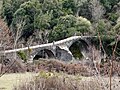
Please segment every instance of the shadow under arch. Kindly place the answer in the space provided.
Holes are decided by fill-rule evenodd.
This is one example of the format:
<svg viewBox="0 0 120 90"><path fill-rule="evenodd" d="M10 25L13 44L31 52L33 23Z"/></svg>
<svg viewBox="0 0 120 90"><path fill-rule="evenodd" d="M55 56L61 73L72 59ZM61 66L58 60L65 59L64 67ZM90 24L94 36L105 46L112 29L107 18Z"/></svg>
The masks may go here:
<svg viewBox="0 0 120 90"><path fill-rule="evenodd" d="M51 50L47 49L43 49L41 50L37 53L33 59L34 60L38 60L40 58L55 58L55 56L53 52Z"/></svg>
<svg viewBox="0 0 120 90"><path fill-rule="evenodd" d="M72 54L75 59L80 59L84 56L82 52L85 51L83 52L88 52L88 48L89 46L87 42L81 39L78 40L74 42L73 43L69 48L69 50L70 50Z"/></svg>
<svg viewBox="0 0 120 90"><path fill-rule="evenodd" d="M56 55L57 59L65 61L69 61L72 60L72 56L67 50L63 49L61 49L58 45L56 48Z"/></svg>

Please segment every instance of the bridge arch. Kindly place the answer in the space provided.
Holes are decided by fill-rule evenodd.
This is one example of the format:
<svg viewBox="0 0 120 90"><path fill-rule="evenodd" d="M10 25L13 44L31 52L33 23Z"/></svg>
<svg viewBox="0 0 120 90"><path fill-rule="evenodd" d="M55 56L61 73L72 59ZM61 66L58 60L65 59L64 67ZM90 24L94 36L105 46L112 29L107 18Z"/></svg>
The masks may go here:
<svg viewBox="0 0 120 90"><path fill-rule="evenodd" d="M72 54L75 59L81 59L81 58L86 56L83 54L89 52L88 48L89 46L87 42L84 40L80 39L75 41L74 41L69 48L69 50L70 50Z"/></svg>
<svg viewBox="0 0 120 90"><path fill-rule="evenodd" d="M56 55L57 59L61 60L66 61L72 60L73 57L69 50L68 48L68 50L65 48L60 48L58 45L56 48L56 53L57 51Z"/></svg>
<svg viewBox="0 0 120 90"><path fill-rule="evenodd" d="M37 52L35 56L34 56L33 60L36 60L40 58L55 58L55 56L52 50L47 49L43 49L38 51Z"/></svg>

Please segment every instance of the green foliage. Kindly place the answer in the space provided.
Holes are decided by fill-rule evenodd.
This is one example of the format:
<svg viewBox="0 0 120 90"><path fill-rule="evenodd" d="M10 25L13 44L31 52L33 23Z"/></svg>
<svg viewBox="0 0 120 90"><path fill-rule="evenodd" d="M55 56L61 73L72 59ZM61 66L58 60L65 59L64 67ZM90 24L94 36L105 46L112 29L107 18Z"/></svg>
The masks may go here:
<svg viewBox="0 0 120 90"><path fill-rule="evenodd" d="M35 24L35 19L37 16L37 14L38 16L41 11L40 7L41 9L41 4L36 0L32 0L34 1L29 1L22 4L21 3L19 10L18 8L14 14L13 20L12 23L12 27L16 29L15 26L16 28L16 24L21 22L21 20L23 20L25 24L22 28L22 33L23 31L22 35L25 39L29 37L34 31L36 24L35 26L36 22Z"/></svg>
<svg viewBox="0 0 120 90"><path fill-rule="evenodd" d="M113 54L113 49L115 46L116 41L115 37L105 37L102 39L103 45L105 48L104 48L108 56L112 56ZM115 55L118 56L120 56L118 53L119 53L119 49L117 48L120 48L120 43L118 41L116 52L115 50Z"/></svg>
<svg viewBox="0 0 120 90"><path fill-rule="evenodd" d="M79 42L75 42L70 48L70 50L72 53L75 59L81 59L83 56L80 50L80 44L83 45Z"/></svg>
<svg viewBox="0 0 120 90"><path fill-rule="evenodd" d="M113 31L116 32L114 33L120 35L120 22L119 22L113 27Z"/></svg>
<svg viewBox="0 0 120 90"><path fill-rule="evenodd" d="M17 53L19 57L23 60L24 60L25 63L27 60L27 56L25 52L23 51L18 51Z"/></svg>
<svg viewBox="0 0 120 90"><path fill-rule="evenodd" d="M63 0L63 7L64 11L65 11L69 14L73 14L73 13L75 9L75 5L74 0Z"/></svg>
<svg viewBox="0 0 120 90"><path fill-rule="evenodd" d="M62 1L58 0L44 0L43 5L42 3L42 8L43 14L49 14L51 19L51 21L49 21L50 27L49 29L53 29L53 28L57 23L56 19L57 20L60 16L63 16L67 13L65 12L64 11L62 7Z"/></svg>
<svg viewBox="0 0 120 90"><path fill-rule="evenodd" d="M81 17L77 17L77 22L76 20L75 26L77 30L78 31L83 35L92 33L91 30L91 22L85 18L84 18L80 16Z"/></svg>
<svg viewBox="0 0 120 90"><path fill-rule="evenodd" d="M34 22L34 26L37 30L38 29L44 30L50 28L51 14L52 13L48 13L44 14L41 12L41 13L37 15L38 14L35 15Z"/></svg>
<svg viewBox="0 0 120 90"><path fill-rule="evenodd" d="M42 31L40 30L45 31L49 29L52 30L50 34L51 37L56 37L52 39L49 40L57 40L74 35L76 32L79 36L80 33L84 34L85 32L89 32L89 27L90 27L87 22L83 20L83 21L79 18L75 17L74 15L76 12L75 8L76 9L83 5L84 5L87 0L82 1L78 0L74 1L75 0L30 0L26 0L26 2L22 0L22 1L15 0L15 1L8 2L8 1L4 3L4 6L7 8L3 7L6 11L8 7L8 12L4 11L3 14L4 12L3 16L8 16L11 18L6 18L6 20L11 20L9 21L8 22L9 26L11 25L14 30L12 31L15 31L16 27L17 24L21 22L21 20L23 20L25 24L22 28L22 37L27 38L31 35L37 30L35 29ZM10 5L5 5L7 4L9 4ZM10 8L13 7L12 9ZM10 14L7 13L9 12ZM9 10L10 9L12 10ZM6 13L8 14L5 14Z"/></svg>
<svg viewBox="0 0 120 90"><path fill-rule="evenodd" d="M116 55L120 57L120 41L118 41L116 53Z"/></svg>
<svg viewBox="0 0 120 90"><path fill-rule="evenodd" d="M100 1L106 9L108 13L109 12L112 10L113 6L117 4L119 1L120 0L100 0Z"/></svg>
<svg viewBox="0 0 120 90"><path fill-rule="evenodd" d="M89 7L90 5L90 4L89 0L75 0L79 2L76 2L76 7L75 11L77 15L78 13L78 16L83 16L83 17L88 19L89 20L93 19L92 18L92 12L91 12Z"/></svg>
<svg viewBox="0 0 120 90"><path fill-rule="evenodd" d="M19 9L20 5L25 2L29 0L3 0L2 14L2 18L3 16L6 20L9 27L10 26L12 22L13 16L16 10Z"/></svg>
<svg viewBox="0 0 120 90"><path fill-rule="evenodd" d="M58 23L57 24L54 28L54 30L50 33L49 38L50 41L63 39L77 34L78 35L82 34L83 35L84 35L91 32L90 29L91 25L90 21L82 17L76 17L72 15L65 15L67 16L63 16L58 19Z"/></svg>
<svg viewBox="0 0 120 90"><path fill-rule="evenodd" d="M109 20L110 20L114 23L112 24L116 23L117 19L118 19L119 15L115 13L109 13L109 18L108 16Z"/></svg>
<svg viewBox="0 0 120 90"><path fill-rule="evenodd" d="M50 41L55 40L59 40L67 37L73 35L75 30L74 26L76 21L76 18L72 15L65 15L67 16L63 16L58 19L58 23L57 24L54 28L54 30L50 33L49 37ZM72 32L73 32L73 33L72 34Z"/></svg>
<svg viewBox="0 0 120 90"><path fill-rule="evenodd" d="M2 11L2 16L6 21L9 27L12 28L12 32L16 35L16 31L19 30L20 28L21 32L22 32L20 36L26 40L30 37L28 36L34 35L35 37L40 36L42 37L38 39L36 39L41 41L49 40L49 42L66 38L75 35L97 35L98 30L101 36L104 41L105 46L110 43L114 42L114 40L112 41L106 36L111 35L113 38L117 33L119 36L120 32L120 22L116 22L119 16L119 12L116 10L120 8L118 4L119 0L100 0L100 4L98 0L3 0ZM109 44L109 51L111 47ZM18 26L20 26L20 27L18 30ZM100 15L97 14L101 13L100 14Z"/></svg>
<svg viewBox="0 0 120 90"><path fill-rule="evenodd" d="M9 27L12 21L13 15L13 11L11 7L11 4L6 0L4 1L3 1L2 14L2 18L3 16L6 20Z"/></svg>
<svg viewBox="0 0 120 90"><path fill-rule="evenodd" d="M108 36L115 36L115 30L114 32L113 27L111 23L110 21L109 23L109 21L105 19L102 19L98 21L96 26L96 30L98 30L95 32L100 32L99 33L100 35L105 37L108 38ZM97 33L96 33L96 34L97 34Z"/></svg>
<svg viewBox="0 0 120 90"><path fill-rule="evenodd" d="M102 20L101 19L98 23L97 29L100 33L101 34L107 34L105 33L106 29L106 23Z"/></svg>

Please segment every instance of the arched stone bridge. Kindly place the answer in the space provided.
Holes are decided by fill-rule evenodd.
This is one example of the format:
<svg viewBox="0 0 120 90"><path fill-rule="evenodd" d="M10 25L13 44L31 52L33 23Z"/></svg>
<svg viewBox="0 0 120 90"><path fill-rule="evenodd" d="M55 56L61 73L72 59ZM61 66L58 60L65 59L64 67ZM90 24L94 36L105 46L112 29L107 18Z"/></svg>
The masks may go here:
<svg viewBox="0 0 120 90"><path fill-rule="evenodd" d="M39 58L54 58L62 60L70 60L74 59L74 56L70 49L74 43L77 43L75 42L79 43L79 47L78 49L81 53L83 56L83 57L87 58L89 53L92 51L88 48L90 48L92 43L91 44L91 39L97 37L95 36L73 36L59 41L57 41L55 43L55 41L51 43L43 44L34 46L30 46L29 48L33 51L30 52L30 60L36 59ZM6 50L3 52L2 50L1 53L10 54L8 53L13 53L15 52L28 50L28 47L26 47L25 48L21 48L12 50Z"/></svg>

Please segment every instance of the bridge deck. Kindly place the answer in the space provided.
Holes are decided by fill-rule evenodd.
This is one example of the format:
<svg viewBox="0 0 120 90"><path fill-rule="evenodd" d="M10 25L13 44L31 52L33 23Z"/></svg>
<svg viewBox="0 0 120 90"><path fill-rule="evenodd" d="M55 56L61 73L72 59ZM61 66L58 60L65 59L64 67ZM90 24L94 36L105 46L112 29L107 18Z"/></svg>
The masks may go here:
<svg viewBox="0 0 120 90"><path fill-rule="evenodd" d="M78 39L82 38L80 39L92 37L97 37L95 36L74 36L61 40L54 42L54 45L58 45L63 43L68 42L72 40ZM25 47L26 48L22 48L10 50L1 51L0 53L10 53L20 51L28 50L28 47ZM46 47L53 46L53 43L46 43L48 44L43 44L34 46L30 46L29 48L33 49Z"/></svg>

